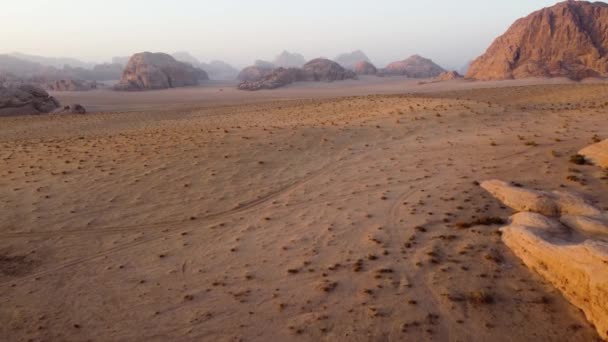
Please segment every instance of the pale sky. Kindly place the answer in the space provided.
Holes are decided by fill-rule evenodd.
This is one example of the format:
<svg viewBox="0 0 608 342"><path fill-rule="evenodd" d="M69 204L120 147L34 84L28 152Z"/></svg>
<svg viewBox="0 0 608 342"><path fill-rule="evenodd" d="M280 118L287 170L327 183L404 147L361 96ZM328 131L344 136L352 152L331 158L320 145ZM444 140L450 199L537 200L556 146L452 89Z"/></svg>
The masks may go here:
<svg viewBox="0 0 608 342"><path fill-rule="evenodd" d="M0 53L18 52L49 56L75 57L87 61L101 62L110 60L112 56L122 56L144 51L163 52L188 51L204 62L214 59L223 60L236 66L249 65L256 59L272 59L284 49L302 54L308 59L322 56L332 58L340 53L361 49L380 67L391 61L400 60L416 53L432 59L446 68L458 67L482 53L495 37L503 33L513 21L543 7L553 5L556 1L534 0L413 0L308 0L300 2L285 0L21 0L4 0L0 17L2 29L0 36Z"/></svg>

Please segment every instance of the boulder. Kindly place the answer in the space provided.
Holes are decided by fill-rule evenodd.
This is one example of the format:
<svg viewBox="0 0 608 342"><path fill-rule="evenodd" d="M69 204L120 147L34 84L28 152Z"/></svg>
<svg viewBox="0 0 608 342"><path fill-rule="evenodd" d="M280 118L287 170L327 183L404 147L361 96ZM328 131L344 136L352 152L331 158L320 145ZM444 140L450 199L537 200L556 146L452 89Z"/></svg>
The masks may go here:
<svg viewBox="0 0 608 342"><path fill-rule="evenodd" d="M317 81L330 82L349 79L356 79L356 75L353 71L347 70L341 66L339 64L328 59L318 58L310 61L303 66L300 81Z"/></svg>
<svg viewBox="0 0 608 342"><path fill-rule="evenodd" d="M64 113L75 114L86 114L86 110L83 105L77 104L71 104L55 111L54 110L54 114L60 114Z"/></svg>
<svg viewBox="0 0 608 342"><path fill-rule="evenodd" d="M49 113L57 109L60 105L58 101L47 93L43 88L32 85L21 85L21 86L9 88L0 87L0 116L11 115L21 115L34 114Z"/></svg>
<svg viewBox="0 0 608 342"><path fill-rule="evenodd" d="M608 169L608 139L595 144L594 144L583 149L578 153L584 157L600 167Z"/></svg>
<svg viewBox="0 0 608 342"><path fill-rule="evenodd" d="M120 83L115 86L114 90L132 91L173 88L198 85L201 80L208 80L208 76L206 72L187 63L177 61L172 56L162 53L157 53L143 52L132 56L124 70Z"/></svg>
<svg viewBox="0 0 608 342"><path fill-rule="evenodd" d="M442 73L446 71L431 60L418 55L414 55L404 60L391 63L380 72L384 76L406 76L412 78L433 78L438 76Z"/></svg>
<svg viewBox="0 0 608 342"><path fill-rule="evenodd" d="M378 71L376 67L371 63L367 61L361 61L357 63L356 63L353 68L354 72L358 75L376 75Z"/></svg>
<svg viewBox="0 0 608 342"><path fill-rule="evenodd" d="M509 183L494 180L482 183L482 187L507 205L523 211L512 216L508 225L501 229L503 242L529 267L555 286L574 305L583 311L590 322L594 324L601 338L608 339L608 273L608 213L592 205L581 197L571 193L539 191L515 187Z"/></svg>
<svg viewBox="0 0 608 342"><path fill-rule="evenodd" d="M243 81L238 85L238 89L243 90L249 90L251 91L267 89L274 89L285 86L292 83L297 81L301 72L299 69L295 68L277 68L270 73L264 76L260 79L255 81Z"/></svg>
<svg viewBox="0 0 608 342"><path fill-rule="evenodd" d="M516 79L530 77L566 77L577 80L588 77L608 76L608 36L605 29L608 25L608 5L601 2L573 1L564 1L553 6L542 9L516 21L505 33L494 41L484 54L473 61L467 73L467 78L487 80Z"/></svg>

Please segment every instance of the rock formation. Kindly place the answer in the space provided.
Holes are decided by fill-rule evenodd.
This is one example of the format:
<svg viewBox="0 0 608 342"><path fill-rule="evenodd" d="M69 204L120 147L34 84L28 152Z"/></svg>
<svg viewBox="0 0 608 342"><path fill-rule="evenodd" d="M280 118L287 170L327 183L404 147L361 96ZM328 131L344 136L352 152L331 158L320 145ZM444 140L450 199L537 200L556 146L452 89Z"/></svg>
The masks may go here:
<svg viewBox="0 0 608 342"><path fill-rule="evenodd" d="M96 82L89 82L77 80L59 80L55 81L49 82L45 84L45 88L50 91L86 91L98 88Z"/></svg>
<svg viewBox="0 0 608 342"><path fill-rule="evenodd" d="M251 90L274 89L296 82L304 81L323 82L329 82L348 79L356 79L356 74L352 71L345 69L335 62L325 59L318 58L306 63L301 69L297 68L279 68L273 69L256 66L251 66L242 70L238 78L242 82L238 85L238 89L245 90Z"/></svg>
<svg viewBox="0 0 608 342"><path fill-rule="evenodd" d="M273 63L276 67L289 68L299 68L303 66L306 62L305 58L301 54L295 53L291 53L287 51L284 51L276 57Z"/></svg>
<svg viewBox="0 0 608 342"><path fill-rule="evenodd" d="M534 77L566 77L574 79L597 76L608 76L608 32L606 28L608 24L608 5L600 2L566 1L538 11L518 20L501 36L494 41L484 54L476 59L469 68L466 77L482 80L492 80Z"/></svg>
<svg viewBox="0 0 608 342"><path fill-rule="evenodd" d="M354 65L353 71L358 75L376 75L378 71L376 67L374 65L367 61L360 61Z"/></svg>
<svg viewBox="0 0 608 342"><path fill-rule="evenodd" d="M391 63L386 68L382 70L381 74L388 76L406 76L412 78L433 78L438 76L445 71L443 68L436 64L431 60L418 55L414 55L404 60Z"/></svg>
<svg viewBox="0 0 608 342"><path fill-rule="evenodd" d="M528 266L558 288L569 301L583 311L589 321L593 323L602 338L608 339L608 273L608 212L603 211L581 197L570 193L555 191L549 192L526 189L509 183L494 180L484 182L480 185L505 204L521 212L511 217L509 225L501 229L503 242Z"/></svg>
<svg viewBox="0 0 608 342"><path fill-rule="evenodd" d="M47 93L45 90L39 87L31 85L22 85L18 87L10 88L0 87L0 116L11 115L19 115L34 114L49 113L57 109L60 105L58 101Z"/></svg>
<svg viewBox="0 0 608 342"><path fill-rule="evenodd" d="M337 56L334 60L346 69L355 70L356 66L361 62L367 62L371 64L370 59L361 50L357 50L349 53L344 53Z"/></svg>
<svg viewBox="0 0 608 342"><path fill-rule="evenodd" d="M237 79L240 81L246 81L251 82L258 81L262 79L266 76L272 73L274 68L270 67L258 66L254 65L245 68L238 74Z"/></svg>
<svg viewBox="0 0 608 342"><path fill-rule="evenodd" d="M462 79L463 77L462 75L455 71L447 71L442 73L434 79L436 80L434 81L445 81L458 79Z"/></svg>
<svg viewBox="0 0 608 342"><path fill-rule="evenodd" d="M257 80L251 81L244 81L239 84L238 89L243 90L249 90L251 91L267 89L274 89L285 86L294 82L298 81L301 71L296 68L277 68L264 76Z"/></svg>
<svg viewBox="0 0 608 342"><path fill-rule="evenodd" d="M583 149L578 153L583 156L600 167L608 169L608 139L587 147Z"/></svg>
<svg viewBox="0 0 608 342"><path fill-rule="evenodd" d="M200 80L208 80L208 76L206 72L189 64L175 60L172 56L162 53L157 53L143 52L132 56L123 73L120 83L115 86L114 90L134 91L156 89L163 89L198 85Z"/></svg>
<svg viewBox="0 0 608 342"><path fill-rule="evenodd" d="M345 69L337 63L327 59L318 58L310 61L303 66L300 81L317 81L330 82L339 80L354 79L356 78L356 74L352 71Z"/></svg>
<svg viewBox="0 0 608 342"><path fill-rule="evenodd" d="M69 114L86 114L86 110L83 105L77 104L70 104L72 105L64 106L63 108L55 110L53 113L56 114L60 114L64 113Z"/></svg>

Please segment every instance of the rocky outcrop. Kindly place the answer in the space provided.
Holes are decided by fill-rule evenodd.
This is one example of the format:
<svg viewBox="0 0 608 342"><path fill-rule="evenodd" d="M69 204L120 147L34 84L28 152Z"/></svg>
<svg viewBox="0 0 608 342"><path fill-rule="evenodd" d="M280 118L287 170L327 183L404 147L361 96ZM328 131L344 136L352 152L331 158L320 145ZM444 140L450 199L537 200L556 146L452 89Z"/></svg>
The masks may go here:
<svg viewBox="0 0 608 342"><path fill-rule="evenodd" d="M347 69L354 70L358 64L362 62L366 62L371 64L371 62L367 55L360 50L358 50L348 53L344 53L337 56L334 60L342 66Z"/></svg>
<svg viewBox="0 0 608 342"><path fill-rule="evenodd" d="M583 156L587 159L600 167L608 169L608 139L595 144L594 144L583 149L578 153Z"/></svg>
<svg viewBox="0 0 608 342"><path fill-rule="evenodd" d="M86 114L86 110L83 105L77 104L70 104L72 105L64 106L63 108L55 110L53 113L56 114L81 114Z"/></svg>
<svg viewBox="0 0 608 342"><path fill-rule="evenodd" d="M526 189L509 183L494 180L484 182L480 185L505 204L521 212L512 216L508 226L501 228L503 242L528 266L559 289L568 300L583 311L590 322L594 324L600 336L608 340L608 273L608 213L595 206L581 197L570 193L555 191L550 192Z"/></svg>
<svg viewBox="0 0 608 342"><path fill-rule="evenodd" d="M354 65L353 71L358 75L376 75L378 71L376 67L374 65L367 61L360 61Z"/></svg>
<svg viewBox="0 0 608 342"><path fill-rule="evenodd" d="M177 61L172 56L162 53L155 53L145 52L133 55L124 70L120 83L115 86L114 90L133 91L173 88L198 85L201 80L208 80L208 76L206 72L187 63Z"/></svg>
<svg viewBox="0 0 608 342"><path fill-rule="evenodd" d="M606 28L608 24L608 5L600 2L566 1L535 12L524 18L518 20L501 36L494 41L484 54L474 61L468 70L467 77L482 80L494 80L533 77L565 77L576 79L598 76L608 76L608 32Z"/></svg>
<svg viewBox="0 0 608 342"><path fill-rule="evenodd" d="M277 68L268 74L264 76L260 79L253 81L244 81L239 84L238 89L243 90L249 90L251 91L267 89L274 89L285 86L294 82L298 81L300 76L301 70L294 68Z"/></svg>
<svg viewBox="0 0 608 342"><path fill-rule="evenodd" d="M348 79L356 79L356 74L352 71L345 69L335 62L325 59L315 59L305 64L302 69L294 68L282 68L270 69L257 66L253 66L243 69L239 75L241 82L237 88L241 90L251 90L274 89L296 82L304 81L319 82L330 82Z"/></svg>
<svg viewBox="0 0 608 342"><path fill-rule="evenodd" d="M455 71L447 71L442 73L434 79L436 80L434 81L447 81L451 80L462 79L463 77L462 75Z"/></svg>
<svg viewBox="0 0 608 342"><path fill-rule="evenodd" d="M291 53L287 51L283 51L280 55L277 56L273 62L274 66L278 67L287 68L299 68L303 66L306 62L305 58L301 54L295 53Z"/></svg>
<svg viewBox="0 0 608 342"><path fill-rule="evenodd" d="M40 87L31 85L22 85L18 87L10 88L0 87L0 116L11 115L21 115L34 114L49 113L57 109L60 105L56 99L48 94L45 90Z"/></svg>
<svg viewBox="0 0 608 342"><path fill-rule="evenodd" d="M89 82L77 80L59 80L57 81L49 82L45 84L45 88L50 91L54 91L58 92L63 91L86 91L90 90L97 89L97 82Z"/></svg>
<svg viewBox="0 0 608 342"><path fill-rule="evenodd" d="M406 76L412 78L433 78L438 76L442 73L446 71L431 60L418 55L414 55L404 60L391 63L381 71L381 75L386 76Z"/></svg>
<svg viewBox="0 0 608 342"><path fill-rule="evenodd" d="M347 70L337 63L327 59L319 58L310 61L303 66L300 81L315 81L330 82L349 79L355 79L356 75L353 71Z"/></svg>
<svg viewBox="0 0 608 342"><path fill-rule="evenodd" d="M238 74L237 79L240 81L244 81L253 82L258 81L262 79L266 76L271 74L274 68L269 67L259 66L254 65L245 68Z"/></svg>

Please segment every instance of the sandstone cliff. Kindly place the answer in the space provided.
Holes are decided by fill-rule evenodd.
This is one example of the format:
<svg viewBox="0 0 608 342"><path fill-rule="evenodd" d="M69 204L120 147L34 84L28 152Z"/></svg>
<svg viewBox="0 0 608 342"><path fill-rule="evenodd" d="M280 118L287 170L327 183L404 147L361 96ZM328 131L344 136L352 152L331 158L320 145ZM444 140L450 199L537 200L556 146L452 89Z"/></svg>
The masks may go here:
<svg viewBox="0 0 608 342"><path fill-rule="evenodd" d="M483 55L477 58L471 65L466 77L482 80L494 80L533 77L567 77L573 79L608 75L608 5L600 2L566 1L538 11L516 21L505 34L496 39Z"/></svg>

